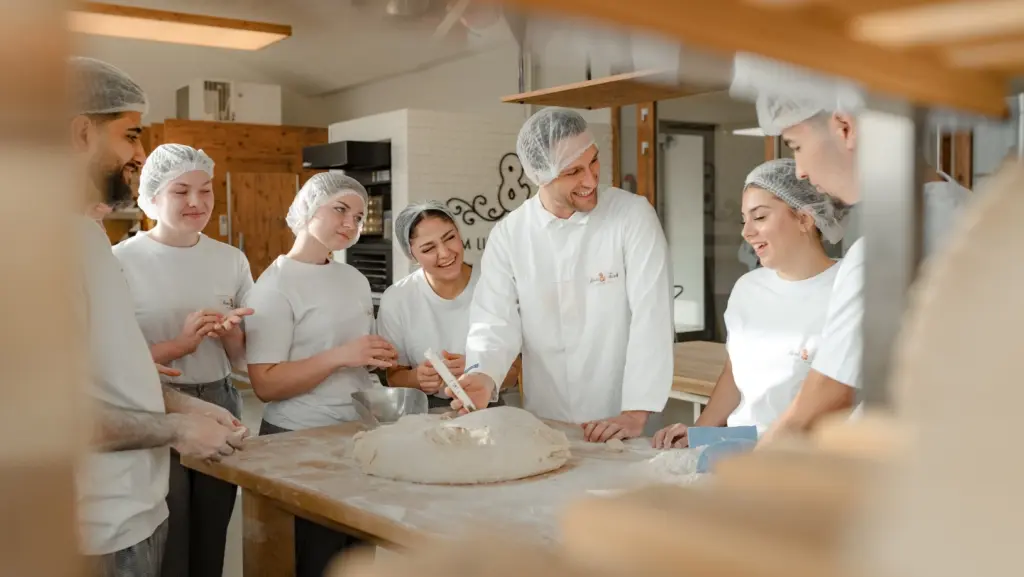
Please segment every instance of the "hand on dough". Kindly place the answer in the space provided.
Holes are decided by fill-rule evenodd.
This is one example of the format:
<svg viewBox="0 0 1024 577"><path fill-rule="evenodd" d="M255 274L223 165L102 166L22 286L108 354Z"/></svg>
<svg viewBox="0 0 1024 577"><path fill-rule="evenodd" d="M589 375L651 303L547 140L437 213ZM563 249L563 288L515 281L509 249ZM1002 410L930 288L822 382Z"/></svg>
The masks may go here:
<svg viewBox="0 0 1024 577"><path fill-rule="evenodd" d="M648 413L643 411L627 411L615 417L603 420L587 422L582 425L585 439L590 442L606 442L611 439L618 439L623 440L642 436Z"/></svg>
<svg viewBox="0 0 1024 577"><path fill-rule="evenodd" d="M659 449L682 448L688 447L688 426L681 423L677 423L664 428L658 431L654 436L652 440L652 447Z"/></svg>

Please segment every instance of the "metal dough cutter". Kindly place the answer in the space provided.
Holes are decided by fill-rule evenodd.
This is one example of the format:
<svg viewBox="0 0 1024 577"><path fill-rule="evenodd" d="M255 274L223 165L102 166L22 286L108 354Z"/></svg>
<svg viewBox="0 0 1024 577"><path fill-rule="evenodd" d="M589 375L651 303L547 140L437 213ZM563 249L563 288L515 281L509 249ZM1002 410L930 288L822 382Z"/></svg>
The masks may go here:
<svg viewBox="0 0 1024 577"><path fill-rule="evenodd" d="M426 394L418 389L404 388L388 388L384 387L352 393L353 405L359 415L361 422L370 429L383 425L393 423L403 416L413 414L428 414L428 399Z"/></svg>

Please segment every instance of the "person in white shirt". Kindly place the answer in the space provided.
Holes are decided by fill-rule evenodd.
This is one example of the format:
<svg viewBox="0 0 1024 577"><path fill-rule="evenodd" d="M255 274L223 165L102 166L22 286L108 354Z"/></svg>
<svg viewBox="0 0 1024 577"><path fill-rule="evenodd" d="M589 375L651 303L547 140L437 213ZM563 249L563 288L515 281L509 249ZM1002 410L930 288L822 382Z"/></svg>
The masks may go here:
<svg viewBox="0 0 1024 577"><path fill-rule="evenodd" d="M164 379L176 390L227 409L238 420L241 416L241 399L230 378L232 366L245 367L245 347L241 319L253 311L238 307L254 283L246 256L236 248L201 234L212 216L214 163L209 156L186 145L164 144L151 151L141 171L138 204L156 226L116 245L112 251L119 260L134 298L135 314L155 361L181 372L181 376ZM181 466L178 452L173 451L168 495L169 527L161 576L166 577L221 577L227 528L235 504L236 486Z"/></svg>
<svg viewBox="0 0 1024 577"><path fill-rule="evenodd" d="M439 376L425 356L426 349L432 349L445 360L445 364L457 379L465 370L465 348L469 325L469 310L480 275L479 268L464 262L464 245L454 217L442 203L433 200L408 206L399 213L394 224L395 236L407 257L415 261L421 267L384 291L376 320L379 334L394 345L398 354L397 365L387 369L388 386L417 388L427 393L431 408L449 407L451 401ZM518 379L518 363L514 363L502 382L502 389L513 386Z"/></svg>
<svg viewBox="0 0 1024 577"><path fill-rule="evenodd" d="M768 442L780 435L808 431L823 415L853 409L856 389L861 386L864 261L863 239L857 239L848 249L837 273L820 346L811 368L792 404L761 439ZM807 179L820 190L850 206L860 201L860 188L855 167L857 128L855 117L845 110L831 110L819 101L806 101L766 94L758 95L756 106L760 125L767 135L780 136L793 152L799 177ZM925 184L925 254L940 250L944 236L968 199L970 191L949 179L937 174L934 181Z"/></svg>
<svg viewBox="0 0 1024 577"><path fill-rule="evenodd" d="M644 198L614 187L598 191L599 153L585 120L575 111L549 107L529 118L518 136L517 151L527 177L539 187L539 192L497 224L490 234L481 264L481 275L471 308L466 360L468 366L460 382L478 408L497 397L498 385L518 354L522 353L524 407L539 417L582 424L586 440L597 442L642 436L649 415L663 410L671 388L673 368L672 286L666 239L653 206ZM451 406L465 410L457 399Z"/></svg>
<svg viewBox="0 0 1024 577"><path fill-rule="evenodd" d="M148 104L144 93L124 72L102 61L75 57L69 62L75 110L70 122L72 148L83 175L82 215L74 221L82 265L82 315L89 344L91 395L96 404L96 430L91 440L96 452L83 459L78 470L78 502L83 553L88 556L94 573L107 577L156 577L159 573L167 530L167 495L170 446L183 455L213 460L232 453L240 439L234 438L231 415L224 409L162 387L154 362L134 314L131 294L108 240L95 217L133 202L133 184L146 157L139 140L142 116Z"/></svg>
<svg viewBox="0 0 1024 577"><path fill-rule="evenodd" d="M754 251L763 266L743 275L733 287L724 316L727 333L727 360L706 407L693 425L702 427L755 426L761 434L788 408L815 359L838 266L826 253L822 239L837 244L843 236L842 220L848 208L818 192L808 181L798 178L793 159L778 159L759 165L747 176L742 197L743 239ZM688 425L674 424L661 430L653 437L654 448L687 447Z"/></svg>
<svg viewBox="0 0 1024 577"><path fill-rule="evenodd" d="M333 260L332 253L352 246L359 239L368 198L363 186L350 177L332 173L316 174L302 186L288 211L286 222L297 237L289 253L279 257L261 274L244 303L255 311L246 321L246 350L249 374L255 394L267 404L259 434L265 435L337 424L358 419L351 394L374 386L367 367L388 369L394 365L397 355L391 343L374 333L374 321L370 282L354 266ZM335 553L357 544L357 540L297 517L295 522L296 568L298 577L320 577Z"/></svg>

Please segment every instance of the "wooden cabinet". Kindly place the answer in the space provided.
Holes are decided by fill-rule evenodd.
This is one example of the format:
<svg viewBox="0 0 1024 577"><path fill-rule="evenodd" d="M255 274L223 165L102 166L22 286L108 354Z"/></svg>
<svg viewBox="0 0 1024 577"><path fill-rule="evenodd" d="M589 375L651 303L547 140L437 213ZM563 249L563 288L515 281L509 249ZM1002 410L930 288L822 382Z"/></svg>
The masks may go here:
<svg viewBox="0 0 1024 577"><path fill-rule="evenodd" d="M212 217L204 232L207 236L242 248L249 258L255 277L280 254L287 251L291 243L291 234L284 222L285 215L298 187L319 171L302 169L302 148L328 142L327 128L256 125L169 119L165 122L148 126L143 137L148 152L163 143L178 143L201 149L215 161L214 191L215 205ZM229 217L231 224L227 227L221 227L221 216ZM232 182L230 208L228 196L229 174Z"/></svg>

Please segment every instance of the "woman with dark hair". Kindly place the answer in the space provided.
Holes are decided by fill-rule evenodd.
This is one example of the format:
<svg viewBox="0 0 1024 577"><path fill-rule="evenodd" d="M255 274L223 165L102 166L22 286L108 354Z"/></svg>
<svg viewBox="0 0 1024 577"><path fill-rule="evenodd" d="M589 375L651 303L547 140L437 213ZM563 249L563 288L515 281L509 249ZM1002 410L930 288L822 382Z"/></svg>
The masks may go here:
<svg viewBox="0 0 1024 577"><path fill-rule="evenodd" d="M420 268L392 285L382 296L378 313L378 333L394 345L398 353L397 365L386 370L388 383L393 387L417 388L427 393L431 408L449 407L451 400L445 395L445 385L424 354L429 348L438 353L456 378L460 377L465 369L465 349L469 326L469 309L479 275L478 268L465 263L463 241L453 216L441 202L430 201L407 206L395 219L395 235L407 257L416 262ZM502 386L510 386L516 382L519 372L518 363L514 363Z"/></svg>

